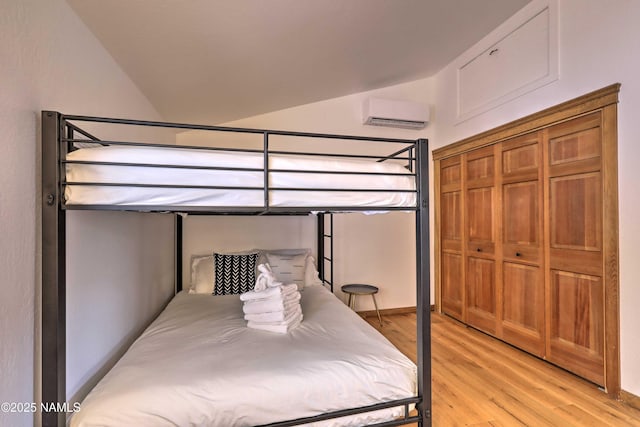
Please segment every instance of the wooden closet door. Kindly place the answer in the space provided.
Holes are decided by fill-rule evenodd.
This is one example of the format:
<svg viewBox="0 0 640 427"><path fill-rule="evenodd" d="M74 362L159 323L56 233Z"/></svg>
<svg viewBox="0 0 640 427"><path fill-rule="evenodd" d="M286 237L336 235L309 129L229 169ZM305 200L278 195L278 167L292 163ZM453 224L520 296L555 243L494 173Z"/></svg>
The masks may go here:
<svg viewBox="0 0 640 427"><path fill-rule="evenodd" d="M549 231L548 310L549 338L547 345L547 359L564 367L600 385L604 385L604 332L603 231L602 134L600 111L548 128L548 165Z"/></svg>
<svg viewBox="0 0 640 427"><path fill-rule="evenodd" d="M541 132L537 132L501 143L502 229L502 276L500 282L499 302L501 327L498 335L503 339L525 350L542 357L544 353L544 278L542 266L543 255L542 234L542 155Z"/></svg>
<svg viewBox="0 0 640 427"><path fill-rule="evenodd" d="M462 173L461 156L455 156L440 162L440 202L441 264L440 268L441 276L441 306L443 312L459 320L463 320L464 282L463 276L462 239L463 230L462 211Z"/></svg>
<svg viewBox="0 0 640 427"><path fill-rule="evenodd" d="M445 290L450 310L461 311L452 302L462 298L462 321L541 357L604 387L612 397L620 392L619 266L617 108L620 84L613 84L580 97L435 150L433 154L437 172L440 162L456 157L460 157L461 187L450 187L449 207L436 209L437 215L458 211L457 190L462 195L459 203L462 214L462 252L451 250L436 265L436 278L442 291L442 270L447 270ZM436 251L443 254L441 234L436 233ZM436 204L440 202L441 185L436 183ZM454 289L450 284L460 280L464 285L462 289ZM442 221L436 219L437 230L441 230ZM455 239L451 238L446 244L452 246ZM450 224L448 236L454 235Z"/></svg>
<svg viewBox="0 0 640 427"><path fill-rule="evenodd" d="M496 329L496 264L495 260L496 238L496 188L495 184L496 170L496 145L472 151L465 155L464 169L465 175L465 254L465 303L467 323L495 335Z"/></svg>

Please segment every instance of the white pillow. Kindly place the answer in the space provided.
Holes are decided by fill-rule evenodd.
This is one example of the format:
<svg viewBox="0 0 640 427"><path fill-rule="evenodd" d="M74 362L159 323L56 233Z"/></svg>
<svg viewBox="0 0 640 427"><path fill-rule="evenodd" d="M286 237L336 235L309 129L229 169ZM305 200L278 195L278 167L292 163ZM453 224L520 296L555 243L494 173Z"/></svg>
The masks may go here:
<svg viewBox="0 0 640 427"><path fill-rule="evenodd" d="M214 289L214 279L215 275L214 258L213 254L207 255L193 255L191 258L191 285L189 293L206 294L212 294Z"/></svg>
<svg viewBox="0 0 640 427"><path fill-rule="evenodd" d="M277 280L285 284L295 283L298 285L298 289L303 289L305 284L305 272L307 264L306 260L309 254L305 253L295 255L289 254L281 254L270 252L265 254L267 260Z"/></svg>
<svg viewBox="0 0 640 427"><path fill-rule="evenodd" d="M258 264L268 263L267 254L286 255L306 255L305 269L303 282L305 287L320 284L323 282L319 279L319 273L318 273L314 257L311 255L313 250L306 248L292 248L288 249L257 249L261 252L258 260ZM304 289L298 283L300 290Z"/></svg>
<svg viewBox="0 0 640 427"><path fill-rule="evenodd" d="M288 255L301 255L299 254L311 255L312 252L311 249L305 248L296 248L294 249L256 249L260 254L258 260L258 264L263 264L268 262L267 257L266 259L267 254Z"/></svg>
<svg viewBox="0 0 640 427"><path fill-rule="evenodd" d="M313 256L309 255L306 259L306 263L304 285L306 287L315 285L322 284L322 282L319 278L319 274L316 267L315 260Z"/></svg>

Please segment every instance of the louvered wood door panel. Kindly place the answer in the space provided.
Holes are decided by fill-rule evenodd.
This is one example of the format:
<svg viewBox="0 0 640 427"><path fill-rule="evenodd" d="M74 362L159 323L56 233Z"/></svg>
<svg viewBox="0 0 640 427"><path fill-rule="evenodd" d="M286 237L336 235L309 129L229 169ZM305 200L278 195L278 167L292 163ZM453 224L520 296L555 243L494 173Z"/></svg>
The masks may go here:
<svg viewBox="0 0 640 427"><path fill-rule="evenodd" d="M502 217L502 248L502 277L500 281L501 338L523 349L539 356L544 356L544 275L542 269L543 250L542 243L542 151L541 132L536 132L524 136L511 139L500 144L501 151Z"/></svg>
<svg viewBox="0 0 640 427"><path fill-rule="evenodd" d="M442 251L441 258L441 305L443 312L463 321L464 281L463 277L462 250L463 220L462 215L462 171L461 156L456 156L442 161L440 165L440 197L441 247Z"/></svg>
<svg viewBox="0 0 640 427"><path fill-rule="evenodd" d="M549 234L548 238L550 266L548 271L549 297L547 319L549 326L549 337L546 350L547 359L598 384L604 385L604 307L603 256L603 190L601 153L602 141L601 116L598 112L550 128L548 137L549 203Z"/></svg>

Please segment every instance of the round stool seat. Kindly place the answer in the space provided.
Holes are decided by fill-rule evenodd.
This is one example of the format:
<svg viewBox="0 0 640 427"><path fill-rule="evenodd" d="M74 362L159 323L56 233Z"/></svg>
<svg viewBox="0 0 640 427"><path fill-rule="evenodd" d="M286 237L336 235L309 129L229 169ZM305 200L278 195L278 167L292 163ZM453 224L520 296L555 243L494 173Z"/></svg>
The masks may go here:
<svg viewBox="0 0 640 427"><path fill-rule="evenodd" d="M380 313L378 309L377 302L375 298L375 294L379 291L378 287L372 285L366 284L346 284L341 287L342 292L348 294L348 306L355 311L355 304L356 296L361 295L371 295L379 321L381 328L383 325Z"/></svg>
<svg viewBox="0 0 640 427"><path fill-rule="evenodd" d="M360 295L365 295L374 294L379 291L378 287L372 285L364 284L346 284L348 285L343 285L341 289L345 293L355 294Z"/></svg>

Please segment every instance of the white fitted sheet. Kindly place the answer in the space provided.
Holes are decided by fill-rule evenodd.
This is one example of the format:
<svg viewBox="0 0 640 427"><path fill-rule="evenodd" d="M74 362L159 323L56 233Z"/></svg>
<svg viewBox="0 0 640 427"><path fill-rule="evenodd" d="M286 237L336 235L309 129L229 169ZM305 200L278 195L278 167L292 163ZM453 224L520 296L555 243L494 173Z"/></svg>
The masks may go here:
<svg viewBox="0 0 640 427"><path fill-rule="evenodd" d="M347 191L352 189L415 190L415 179L410 176L399 176L327 174L271 172L269 176L270 187L345 189L337 192L297 191L269 191L270 205L276 207L414 207L416 203L415 193L389 192L361 192ZM65 190L66 204L77 205L204 206L213 207L259 207L264 205L264 192L260 190L235 190L139 187L121 187L66 185ZM228 171L155 167L66 164L66 178L68 182L124 183L153 184L263 187L264 172L246 171ZM169 147L103 146L94 148L81 148L68 154L66 160L201 166L263 168L264 160L262 153L225 152ZM391 162L381 162L336 158L286 155L271 155L269 167L273 169L399 173L408 173L402 165Z"/></svg>
<svg viewBox="0 0 640 427"><path fill-rule="evenodd" d="M362 406L416 395L416 366L380 334L321 285L304 288L301 302L304 315L302 325L285 335L246 328L239 297L180 293L85 399L80 410L71 419L72 427L103 426L249 426L315 415L326 412ZM360 426L391 419L404 414L401 407L312 424L316 426Z"/></svg>

